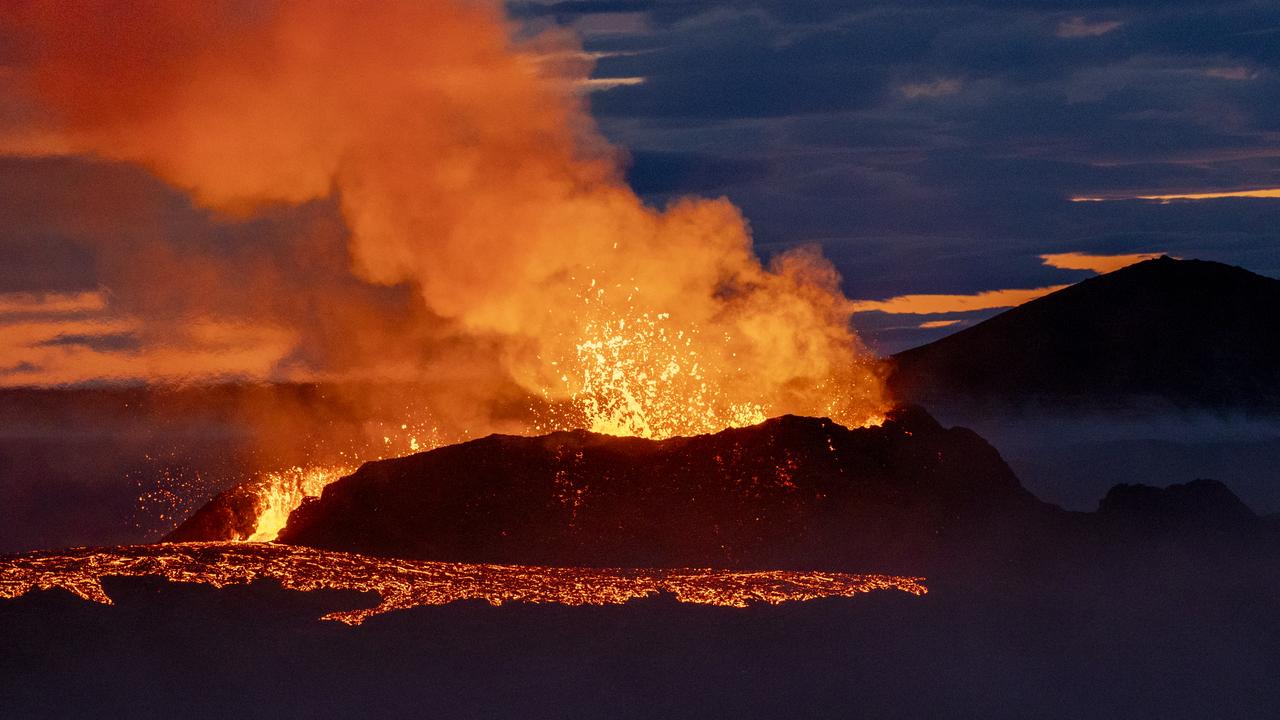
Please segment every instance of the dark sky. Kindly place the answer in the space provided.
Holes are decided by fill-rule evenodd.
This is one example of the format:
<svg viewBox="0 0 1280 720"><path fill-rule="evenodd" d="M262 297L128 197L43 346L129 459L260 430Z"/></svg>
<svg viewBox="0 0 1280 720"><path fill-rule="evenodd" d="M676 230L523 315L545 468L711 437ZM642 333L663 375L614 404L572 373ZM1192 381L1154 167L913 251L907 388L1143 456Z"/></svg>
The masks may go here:
<svg viewBox="0 0 1280 720"><path fill-rule="evenodd" d="M601 53L595 77L645 79L591 94L592 109L608 136L632 152L631 182L656 204L681 193L725 194L744 209L762 252L799 242L819 241L841 270L851 298L880 298L908 293L972 293L991 289L1044 287L1082 279L1090 273L1045 267L1038 255L1071 251L1097 254L1155 252L1217 260L1280 277L1280 199L1071 203L1069 198L1226 191L1280 187L1280 2L985 2L631 1L543 2L511 2L515 14L529 22L550 21L577 27L588 50ZM892 350L948 331L889 330L938 317L867 315L858 318L873 342Z"/></svg>

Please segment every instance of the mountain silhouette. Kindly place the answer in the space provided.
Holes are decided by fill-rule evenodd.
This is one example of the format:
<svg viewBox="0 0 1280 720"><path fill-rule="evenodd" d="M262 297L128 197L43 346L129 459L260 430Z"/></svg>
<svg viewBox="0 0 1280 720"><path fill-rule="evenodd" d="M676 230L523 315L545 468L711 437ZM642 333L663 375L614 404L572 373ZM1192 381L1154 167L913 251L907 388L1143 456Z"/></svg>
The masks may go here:
<svg viewBox="0 0 1280 720"><path fill-rule="evenodd" d="M1225 485L1215 480L1199 479L1188 483L1159 488L1140 484L1123 484L1113 487L1099 503L1098 516L1108 520L1120 520L1129 527L1151 531L1184 530L1189 527L1230 530L1249 527L1259 522L1259 518Z"/></svg>
<svg viewBox="0 0 1280 720"><path fill-rule="evenodd" d="M899 399L931 405L966 403L1016 405L1029 403L1114 406L1149 400L1180 407L1237 408L1280 413L1280 281L1216 262L1160 257L1090 279L1012 309L965 330L892 357L890 385Z"/></svg>

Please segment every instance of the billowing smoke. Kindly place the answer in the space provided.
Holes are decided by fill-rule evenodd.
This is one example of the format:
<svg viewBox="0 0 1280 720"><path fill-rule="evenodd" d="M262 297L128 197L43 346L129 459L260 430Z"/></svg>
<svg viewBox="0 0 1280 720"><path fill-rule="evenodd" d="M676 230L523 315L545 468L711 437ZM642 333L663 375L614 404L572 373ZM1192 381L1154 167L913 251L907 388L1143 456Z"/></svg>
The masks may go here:
<svg viewBox="0 0 1280 720"><path fill-rule="evenodd" d="M277 356L263 376L381 379L426 383L433 411L466 415L480 432L495 408L527 396L541 403L528 420L532 429L583 423L604 430L657 436L710 430L786 412L830 416L853 425L873 420L884 404L874 366L848 325L850 309L833 268L813 249L787 253L765 268L753 252L748 225L728 200L683 199L662 210L647 207L623 181L620 154L596 133L578 86L592 69L573 37L555 28L532 36L506 22L500 3L469 0L346 2L217 0L122 3L105 0L81 3L17 2L0 11L6 66L0 85L13 102L0 127L0 152L84 155L143 166L232 226L295 235L263 249L193 248L168 238L113 247L104 280L114 303L156 332L217 335L255 323L270 330Z"/></svg>

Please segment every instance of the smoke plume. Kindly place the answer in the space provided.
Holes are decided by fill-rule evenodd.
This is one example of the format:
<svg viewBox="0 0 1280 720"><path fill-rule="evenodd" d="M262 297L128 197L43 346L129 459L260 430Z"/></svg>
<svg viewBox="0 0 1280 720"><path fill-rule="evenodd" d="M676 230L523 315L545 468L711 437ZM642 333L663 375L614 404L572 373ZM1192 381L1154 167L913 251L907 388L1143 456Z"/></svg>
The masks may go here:
<svg viewBox="0 0 1280 720"><path fill-rule="evenodd" d="M243 237L232 252L144 234L105 250L104 281L114 305L154 333L218 335L254 325L272 328L277 357L261 377L395 379L432 387L423 402L485 430L496 407L526 396L545 404L527 420L531 428L583 423L602 430L658 436L711 430L786 412L830 416L851 425L873 420L884 404L875 368L847 324L851 310L833 268L811 248L784 254L765 268L754 253L747 222L728 200L687 198L661 210L646 206L624 181L622 155L597 134L579 88L592 68L571 34L553 28L534 35L507 22L500 3L468 0L333 2L219 0L120 3L104 0L78 3L17 2L0 11L4 53L0 89L13 102L0 119L0 150L10 154L87 156L144 167ZM288 236L270 245L242 240L256 233Z"/></svg>

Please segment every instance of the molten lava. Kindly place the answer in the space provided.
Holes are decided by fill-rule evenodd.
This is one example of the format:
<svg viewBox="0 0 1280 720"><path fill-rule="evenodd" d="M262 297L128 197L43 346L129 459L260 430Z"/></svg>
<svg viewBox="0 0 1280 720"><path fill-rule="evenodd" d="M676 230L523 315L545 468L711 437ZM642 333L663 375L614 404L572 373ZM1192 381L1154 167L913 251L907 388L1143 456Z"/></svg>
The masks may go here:
<svg viewBox="0 0 1280 720"><path fill-rule="evenodd" d="M259 480L258 503L258 514L254 532L244 540L252 542L268 542L276 539L288 520L289 514L299 506L305 498L318 496L326 486L343 476L351 473L355 468L347 466L313 467L296 467L281 471L267 473Z"/></svg>
<svg viewBox="0 0 1280 720"><path fill-rule="evenodd" d="M681 602L743 608L752 603L776 604L826 597L850 597L876 590L894 589L914 595L926 594L923 578L796 571L737 572L699 569L654 570L541 567L433 562L375 558L355 554L262 543L184 543L42 552L0 559L0 598L14 598L35 590L64 589L84 599L112 605L100 580L109 576L160 576L174 582L203 583L217 588L271 578L290 590L342 589L377 593L382 599L376 607L327 613L323 618L356 625L376 614L426 605L438 605L466 599L482 599L496 606L506 602L557 603L568 605L618 604L667 591Z"/></svg>
<svg viewBox="0 0 1280 720"><path fill-rule="evenodd" d="M541 431L583 429L605 434L656 439L704 434L757 424L770 417L804 408L804 414L829 417L850 428L879 424L889 405L881 393L873 359L859 355L857 339L847 330L834 346L822 347L822 341L814 340L814 356L788 369L746 359L765 345L795 341L777 328L738 328L749 338L736 338L732 328L710 324L707 328L677 308L663 310L646 301L647 289L641 286L604 288L594 280L572 308L573 355L547 360L558 371L561 390L545 387L542 394L549 399L568 394L568 410L536 428ZM761 370L783 374L789 371L807 379L781 389L759 382ZM816 361L819 367L810 375L807 366Z"/></svg>

